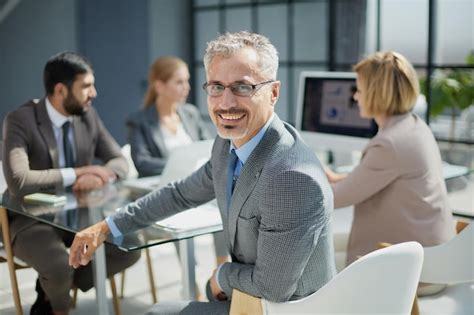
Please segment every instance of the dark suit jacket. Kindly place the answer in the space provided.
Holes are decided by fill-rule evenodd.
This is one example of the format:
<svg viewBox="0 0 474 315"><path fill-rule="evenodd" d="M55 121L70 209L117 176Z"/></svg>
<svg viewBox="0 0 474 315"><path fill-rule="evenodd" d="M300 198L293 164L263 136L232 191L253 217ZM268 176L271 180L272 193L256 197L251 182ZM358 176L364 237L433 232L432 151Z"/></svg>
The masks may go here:
<svg viewBox="0 0 474 315"><path fill-rule="evenodd" d="M58 151L53 128L46 109L45 99L30 101L7 115L3 125L3 168L9 192L13 195L20 196L34 192L57 191L63 189L63 183L58 163ZM113 170L119 178L124 178L128 170L127 162L121 153L120 147L105 128L95 109L91 108L83 117L75 116L73 120L76 154L76 167L91 165L96 158L106 163L105 165ZM11 231L13 236L28 223L21 224L17 221L27 221L25 220L12 220Z"/></svg>
<svg viewBox="0 0 474 315"><path fill-rule="evenodd" d="M198 170L185 179L172 183L141 198L116 214L113 219L120 231L126 232L143 227L165 217L209 201L216 198L222 218L224 235L233 261L222 266L219 276L219 282L226 294L231 297L233 288L273 301L283 301L302 298L314 292L330 280L335 273L333 242L330 221L333 205L333 195L325 174L315 155L303 142L294 128L283 122L276 116L262 139L247 160L236 183L229 208L227 204L226 190L230 142L219 137L215 140L210 160Z"/></svg>
<svg viewBox="0 0 474 315"><path fill-rule="evenodd" d="M169 152L165 145L163 136L160 127L158 114L154 105L147 108L131 114L127 120L128 134L128 138L131 148L131 155L138 172L141 177L161 174L169 156ZM188 104L183 104L178 106L177 111L185 130L193 141L203 140L212 138L200 117L200 113L194 105Z"/></svg>

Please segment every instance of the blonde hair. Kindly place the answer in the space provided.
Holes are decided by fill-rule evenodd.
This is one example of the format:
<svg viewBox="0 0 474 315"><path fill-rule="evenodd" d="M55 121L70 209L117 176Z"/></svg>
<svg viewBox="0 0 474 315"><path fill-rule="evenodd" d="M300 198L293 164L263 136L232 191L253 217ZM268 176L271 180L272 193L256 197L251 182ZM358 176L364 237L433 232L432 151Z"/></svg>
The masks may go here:
<svg viewBox="0 0 474 315"><path fill-rule="evenodd" d="M262 35L245 31L241 31L234 33L227 33L208 43L207 46L204 57L204 65L207 70L210 63L214 57L218 56L227 58L236 53L240 50L247 47L252 48L255 50L259 58L259 75L268 79L276 79L278 68L278 52L268 38Z"/></svg>
<svg viewBox="0 0 474 315"><path fill-rule="evenodd" d="M176 70L182 67L188 68L187 64L181 59L177 57L171 56L166 56L156 59L155 61L150 67L148 77L148 87L144 99L144 108L146 108L153 104L158 96L154 86L154 83L158 80L166 82L172 77Z"/></svg>
<svg viewBox="0 0 474 315"><path fill-rule="evenodd" d="M410 62L402 55L396 52L390 51L386 52L377 52L369 56L355 65L352 69L358 74L358 80L365 92L362 96L362 101L370 114L376 114L397 115L406 113L412 110L416 102L419 92L419 84L416 72Z"/></svg>

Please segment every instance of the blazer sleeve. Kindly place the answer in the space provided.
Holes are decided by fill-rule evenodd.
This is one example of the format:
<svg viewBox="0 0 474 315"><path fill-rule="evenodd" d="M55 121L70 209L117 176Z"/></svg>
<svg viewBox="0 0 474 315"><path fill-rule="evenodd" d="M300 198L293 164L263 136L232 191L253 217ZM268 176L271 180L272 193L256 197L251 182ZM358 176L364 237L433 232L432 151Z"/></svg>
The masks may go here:
<svg viewBox="0 0 474 315"><path fill-rule="evenodd" d="M364 153L360 163L346 178L332 185L334 197L334 207L337 208L348 206L360 203L374 195L386 187L396 179L400 174L400 168L398 163L395 149L388 139L377 139L368 145Z"/></svg>
<svg viewBox="0 0 474 315"><path fill-rule="evenodd" d="M320 184L312 177L302 172L292 170L279 173L269 185L268 194L262 196L260 225L258 233L257 250L257 258L255 264L226 263L221 267L218 280L225 293L230 297L234 288L258 297L262 297L268 300L276 302L288 301L296 290L298 282L308 261L316 246L323 230L329 224L331 201L324 197Z"/></svg>
<svg viewBox="0 0 474 315"><path fill-rule="evenodd" d="M154 155L153 154L145 138L143 121L144 117L139 114L135 114L128 118L126 123L128 134L128 141L131 147L131 156L137 170L141 177L157 175L161 174L166 164L167 160L166 157Z"/></svg>
<svg viewBox="0 0 474 315"><path fill-rule="evenodd" d="M98 131L98 138L95 149L95 157L99 159L104 162L106 167L108 167L114 171L118 178L122 179L126 178L128 171L128 164L124 156L122 155L120 147L118 144L105 127L102 121L98 115L96 115L96 119Z"/></svg>
<svg viewBox="0 0 474 315"><path fill-rule="evenodd" d="M30 165L28 149L32 140L25 125L25 119L17 112L11 112L5 119L3 126L3 168L6 181L10 192L15 195L23 195L40 191L54 191L63 189L63 180L59 169L34 170L30 169Z"/></svg>
<svg viewBox="0 0 474 315"><path fill-rule="evenodd" d="M114 215L112 218L121 233L126 234L148 226L159 220L163 219L187 209L193 208L210 201L215 198L215 194L212 181L211 162L209 161L196 171L185 179L173 182L144 196L129 204Z"/></svg>

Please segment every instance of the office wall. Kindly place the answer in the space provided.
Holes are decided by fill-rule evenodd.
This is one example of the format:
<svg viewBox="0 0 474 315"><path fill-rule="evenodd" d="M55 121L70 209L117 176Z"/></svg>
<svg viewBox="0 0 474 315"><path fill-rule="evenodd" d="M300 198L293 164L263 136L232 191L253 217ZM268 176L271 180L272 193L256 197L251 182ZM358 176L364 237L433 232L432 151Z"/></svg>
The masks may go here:
<svg viewBox="0 0 474 315"><path fill-rule="evenodd" d="M149 26L150 58L149 62L151 63L158 57L166 55L174 55L180 57L188 63L191 61L191 48L190 19L191 1L186 0L162 1L150 0L148 5L149 11Z"/></svg>
<svg viewBox="0 0 474 315"><path fill-rule="evenodd" d="M51 55L62 50L76 50L76 28L75 1L51 0L36 1L32 0L23 0L16 6L4 20L0 22L0 118L2 122L7 112L12 110L32 98L39 98L44 96L42 73L45 62Z"/></svg>
<svg viewBox="0 0 474 315"><path fill-rule="evenodd" d="M112 0L102 0L100 1L78 1L78 47L92 62L95 73L98 95L93 104L101 116L105 125L119 143L123 145L126 141L126 134L125 121L129 113L138 109L141 105L143 94L142 80L146 75L149 57L148 18L148 3L144 1Z"/></svg>

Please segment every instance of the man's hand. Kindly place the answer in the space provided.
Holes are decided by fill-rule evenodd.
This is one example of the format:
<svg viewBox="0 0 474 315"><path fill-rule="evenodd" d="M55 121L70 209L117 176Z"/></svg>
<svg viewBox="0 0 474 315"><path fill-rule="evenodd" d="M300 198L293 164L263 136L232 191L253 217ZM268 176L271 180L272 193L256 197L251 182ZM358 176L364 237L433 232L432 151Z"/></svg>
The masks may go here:
<svg viewBox="0 0 474 315"><path fill-rule="evenodd" d="M107 182L103 182L101 178L93 174L84 174L77 178L72 188L74 192L85 192L100 188L104 186Z"/></svg>
<svg viewBox="0 0 474 315"><path fill-rule="evenodd" d="M110 231L106 222L104 220L83 230L77 233L70 248L69 265L76 269L80 266L84 266L88 264L92 258L93 255L96 250L105 240Z"/></svg>
<svg viewBox="0 0 474 315"><path fill-rule="evenodd" d="M89 174L98 176L102 181L104 184L116 179L116 175L110 168L103 166L93 165L89 165L91 166L87 166L76 168L74 169L76 174L77 179L78 178L84 175Z"/></svg>
<svg viewBox="0 0 474 315"><path fill-rule="evenodd" d="M216 275L217 269L215 269L209 281L210 281L210 285L212 294L216 300L223 301L227 300L227 297L225 293L219 289L219 287L217 283Z"/></svg>

